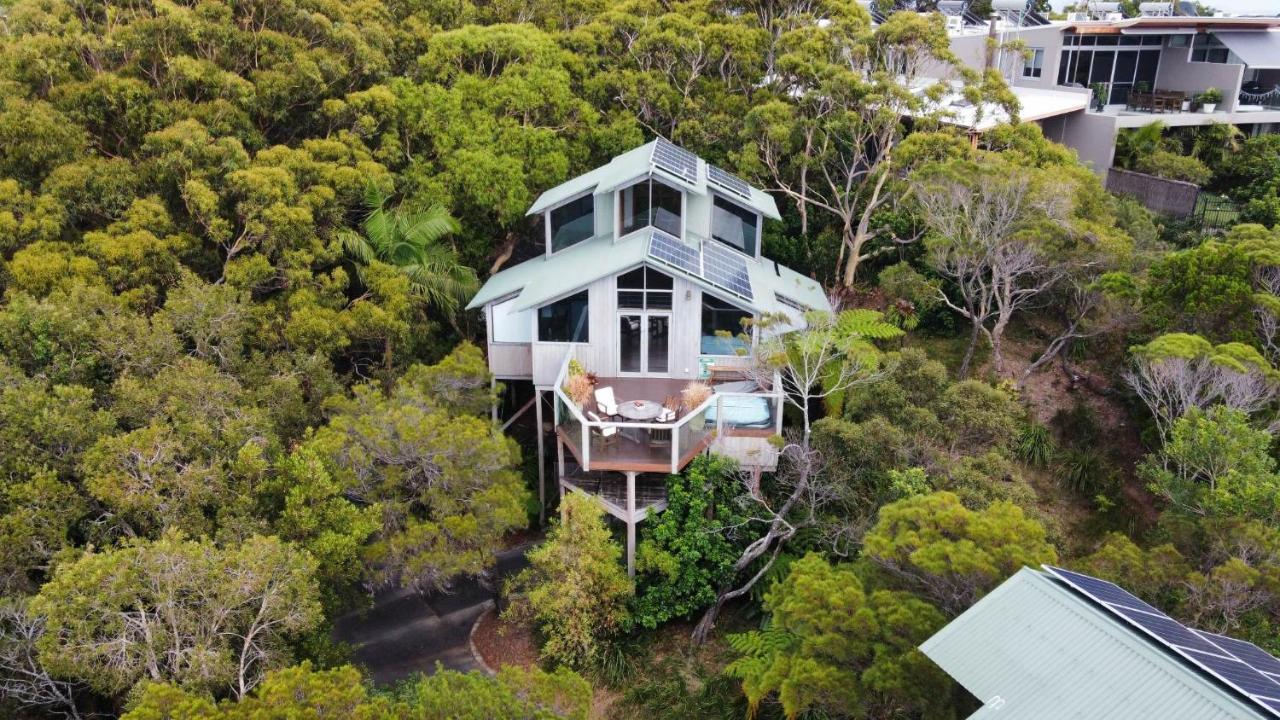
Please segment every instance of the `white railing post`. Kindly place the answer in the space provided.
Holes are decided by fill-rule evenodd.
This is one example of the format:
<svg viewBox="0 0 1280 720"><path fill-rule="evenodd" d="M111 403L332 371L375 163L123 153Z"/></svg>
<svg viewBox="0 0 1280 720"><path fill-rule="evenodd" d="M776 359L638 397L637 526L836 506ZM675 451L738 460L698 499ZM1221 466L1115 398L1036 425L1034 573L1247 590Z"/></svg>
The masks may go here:
<svg viewBox="0 0 1280 720"><path fill-rule="evenodd" d="M590 428L586 422L581 423L582 447L582 452L583 468L584 472L590 470Z"/></svg>
<svg viewBox="0 0 1280 720"><path fill-rule="evenodd" d="M716 420L716 432L717 438L723 438L724 417L723 404L722 402L723 396L717 395L716 400L717 415Z"/></svg>
<svg viewBox="0 0 1280 720"><path fill-rule="evenodd" d="M671 474L679 473L679 459L681 455L679 448L681 433L682 423L677 423L672 425L671 430Z"/></svg>

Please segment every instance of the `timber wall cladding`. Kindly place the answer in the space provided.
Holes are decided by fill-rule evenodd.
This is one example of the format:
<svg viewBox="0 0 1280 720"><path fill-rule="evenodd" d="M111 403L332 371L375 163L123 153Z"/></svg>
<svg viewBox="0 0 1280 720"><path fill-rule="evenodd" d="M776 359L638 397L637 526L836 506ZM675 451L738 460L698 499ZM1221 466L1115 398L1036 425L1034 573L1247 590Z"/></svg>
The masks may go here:
<svg viewBox="0 0 1280 720"><path fill-rule="evenodd" d="M1114 193L1128 195L1138 199L1149 210L1169 216L1181 218L1189 216L1194 212L1200 190L1199 186L1188 182L1167 179L1112 167L1108 172L1106 182L1106 189Z"/></svg>

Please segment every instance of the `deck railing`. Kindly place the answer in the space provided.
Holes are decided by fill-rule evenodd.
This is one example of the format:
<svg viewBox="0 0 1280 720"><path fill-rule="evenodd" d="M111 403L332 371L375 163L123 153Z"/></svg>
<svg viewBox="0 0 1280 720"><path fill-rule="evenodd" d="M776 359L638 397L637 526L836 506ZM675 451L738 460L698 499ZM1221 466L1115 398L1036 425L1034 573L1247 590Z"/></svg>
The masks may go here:
<svg viewBox="0 0 1280 720"><path fill-rule="evenodd" d="M777 393L781 383L775 378L773 393L713 392L708 399L676 421L667 423L631 421L590 421L578 406L563 390L568 375L570 362L575 358L575 348L569 348L560 367L553 390L555 399L554 407L556 428L586 471L596 470L629 469L635 463L624 461L612 461L601 446L604 429L614 428L619 432L640 431L659 438L659 443L649 445L648 464L661 465L664 470L675 473L715 437L741 430L732 418L726 418L725 405L727 399L737 397L765 397L769 399L772 432L781 432L781 396ZM707 416L714 409L715 423L708 423ZM762 423L751 423L751 429L762 429ZM668 436L670 445L668 454L663 446Z"/></svg>

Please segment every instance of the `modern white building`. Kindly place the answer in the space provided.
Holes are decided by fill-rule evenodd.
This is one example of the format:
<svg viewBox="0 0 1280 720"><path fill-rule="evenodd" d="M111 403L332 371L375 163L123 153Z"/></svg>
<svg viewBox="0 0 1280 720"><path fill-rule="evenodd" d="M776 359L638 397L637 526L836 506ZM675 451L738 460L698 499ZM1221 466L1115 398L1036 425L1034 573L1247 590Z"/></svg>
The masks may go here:
<svg viewBox="0 0 1280 720"><path fill-rule="evenodd" d="M735 458L743 465L774 468L777 452L768 440L782 430L781 383L744 369L762 330L754 321L776 317L775 332L802 326L806 309L831 309L821 284L760 255L762 225L780 216L772 196L660 138L614 158L610 163L544 192L527 212L543 219L545 244L543 255L503 270L489 279L467 307L484 309L490 370L500 381L532 383L537 420L540 487L544 465L544 403L551 407L559 491L583 491L599 497L607 511L627 524L629 568L633 557L635 524L665 506L665 478L710 448ZM594 396L585 402L571 397L567 385L573 372L594 379ZM711 395L691 407L684 391L692 380L711 387Z"/></svg>
<svg viewBox="0 0 1280 720"><path fill-rule="evenodd" d="M1081 159L1104 176L1112 164L1117 133L1120 129L1140 127L1158 120L1172 127L1227 123L1240 127L1247 135L1280 132L1280 17L1206 17L1174 15L1170 3L1142 3L1143 16L1125 19L1119 12L1119 2L1091 2L1089 12L1070 13L1067 20L1049 21L1027 9L1028 0L994 0L995 16L980 19L967 12L967 1L945 0L938 5L946 17L952 49L969 68L987 68L989 39L1000 45L1019 40L1027 52L1005 51L992 54L991 66L1002 71L1022 105L1020 119L1040 123L1047 137L1076 149ZM1004 118L997 112L978 113L957 95L948 102L953 122L981 132ZM1196 99L1210 87L1219 91L1223 98L1210 108ZM1095 84L1103 90L1101 109L1092 100Z"/></svg>

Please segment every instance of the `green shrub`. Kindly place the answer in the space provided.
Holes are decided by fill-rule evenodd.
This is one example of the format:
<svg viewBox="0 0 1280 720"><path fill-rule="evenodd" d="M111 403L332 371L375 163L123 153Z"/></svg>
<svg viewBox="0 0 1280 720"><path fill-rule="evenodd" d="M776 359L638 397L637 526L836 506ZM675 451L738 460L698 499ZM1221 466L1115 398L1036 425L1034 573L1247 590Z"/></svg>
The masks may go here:
<svg viewBox="0 0 1280 720"><path fill-rule="evenodd" d="M1168 179L1188 182L1200 185L1207 183L1212 174L1208 166L1196 158L1165 150L1157 150L1149 154L1135 158L1134 169L1140 172Z"/></svg>

